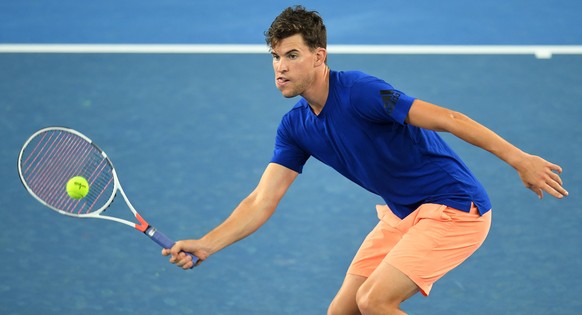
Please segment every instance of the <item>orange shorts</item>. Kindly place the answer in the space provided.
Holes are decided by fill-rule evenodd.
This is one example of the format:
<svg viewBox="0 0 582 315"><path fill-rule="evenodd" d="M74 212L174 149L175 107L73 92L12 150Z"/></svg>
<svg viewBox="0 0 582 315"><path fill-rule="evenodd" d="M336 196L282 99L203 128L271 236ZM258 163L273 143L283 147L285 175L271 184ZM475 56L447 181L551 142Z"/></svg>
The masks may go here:
<svg viewBox="0 0 582 315"><path fill-rule="evenodd" d="M459 265L480 247L487 235L491 224L491 210L481 216L474 205L469 213L438 204L424 204L404 219L400 219L385 205L376 206L380 220L376 227L369 233L352 261L347 273L367 277L383 262L390 264L405 274L416 283L423 295L428 295L434 283L448 272Z"/></svg>

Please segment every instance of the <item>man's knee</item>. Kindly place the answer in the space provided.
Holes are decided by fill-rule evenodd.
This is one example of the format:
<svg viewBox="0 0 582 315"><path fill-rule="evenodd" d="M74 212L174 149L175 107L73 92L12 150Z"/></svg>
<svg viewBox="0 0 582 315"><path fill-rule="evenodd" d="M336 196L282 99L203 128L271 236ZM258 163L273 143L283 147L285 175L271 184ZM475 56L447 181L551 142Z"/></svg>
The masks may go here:
<svg viewBox="0 0 582 315"><path fill-rule="evenodd" d="M342 308L338 307L338 303L335 302L335 300L330 303L330 304L327 311L327 315L342 315L341 309Z"/></svg>
<svg viewBox="0 0 582 315"><path fill-rule="evenodd" d="M328 308L328 315L359 315L360 313L357 306L355 301L356 293L360 286L365 282L366 278L362 276L348 274L344 280L342 286Z"/></svg>
<svg viewBox="0 0 582 315"><path fill-rule="evenodd" d="M327 315L350 315L359 314L356 307L352 302L350 306L350 304L342 303L335 298L331 303L328 308Z"/></svg>
<svg viewBox="0 0 582 315"><path fill-rule="evenodd" d="M356 297L356 302L361 314L365 315L370 314L405 314L400 308L401 299L394 297L387 296L385 293L380 293L372 287L362 286L358 291Z"/></svg>

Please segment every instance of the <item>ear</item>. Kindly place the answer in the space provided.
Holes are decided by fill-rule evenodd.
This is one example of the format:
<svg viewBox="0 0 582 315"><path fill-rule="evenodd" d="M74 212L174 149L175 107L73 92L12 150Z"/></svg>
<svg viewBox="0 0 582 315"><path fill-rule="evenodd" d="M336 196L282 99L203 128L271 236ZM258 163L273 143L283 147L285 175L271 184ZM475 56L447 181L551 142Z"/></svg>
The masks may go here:
<svg viewBox="0 0 582 315"><path fill-rule="evenodd" d="M315 62L314 66L316 66L317 67L325 64L327 59L327 50L324 48L320 48L317 48L315 52Z"/></svg>

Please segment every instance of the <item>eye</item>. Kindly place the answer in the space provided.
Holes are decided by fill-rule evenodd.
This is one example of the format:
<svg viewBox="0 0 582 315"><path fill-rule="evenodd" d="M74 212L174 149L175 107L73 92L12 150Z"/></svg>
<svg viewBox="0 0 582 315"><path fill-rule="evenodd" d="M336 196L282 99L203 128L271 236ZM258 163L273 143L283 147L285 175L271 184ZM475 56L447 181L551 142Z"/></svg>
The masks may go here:
<svg viewBox="0 0 582 315"><path fill-rule="evenodd" d="M274 54L272 54L272 57L274 61L278 61L280 58L278 55Z"/></svg>
<svg viewBox="0 0 582 315"><path fill-rule="evenodd" d="M288 58L291 60L297 59L298 58L298 54L294 53L292 53L288 55Z"/></svg>

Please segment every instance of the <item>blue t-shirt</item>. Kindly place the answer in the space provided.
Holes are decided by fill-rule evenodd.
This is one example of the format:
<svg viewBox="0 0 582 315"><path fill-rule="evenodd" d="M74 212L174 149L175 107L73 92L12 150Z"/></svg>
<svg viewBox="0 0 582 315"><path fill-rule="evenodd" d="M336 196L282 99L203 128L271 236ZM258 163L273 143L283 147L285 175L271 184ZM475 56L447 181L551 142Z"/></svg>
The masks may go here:
<svg viewBox="0 0 582 315"><path fill-rule="evenodd" d="M397 216L404 218L425 202L442 204L468 212L473 202L481 214L491 209L490 201L485 190L468 168L436 132L409 125L404 122L414 99L395 89L384 81L360 72L342 72L330 71L328 99L319 116L313 113L306 100L302 98L282 119L277 131L274 153L271 161L300 173L310 155L331 167L352 181L371 192L380 196Z"/></svg>

